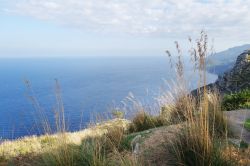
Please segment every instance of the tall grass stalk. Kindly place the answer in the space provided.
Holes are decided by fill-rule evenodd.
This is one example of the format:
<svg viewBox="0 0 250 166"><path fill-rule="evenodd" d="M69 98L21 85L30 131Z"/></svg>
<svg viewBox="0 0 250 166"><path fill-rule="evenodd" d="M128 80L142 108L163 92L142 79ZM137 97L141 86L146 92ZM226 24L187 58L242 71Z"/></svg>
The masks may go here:
<svg viewBox="0 0 250 166"><path fill-rule="evenodd" d="M53 110L55 117L55 130L53 130L53 125L50 125L49 121L46 115L45 111L40 105L37 99L29 81L25 82L28 89L30 93L29 97L36 110L43 125L43 133L47 134L49 142L50 138L49 134L56 133L55 141L47 146L40 156L40 159L36 161L36 165L43 165L68 166L83 165L92 166L117 165L129 165L133 166L136 165L140 165L138 159L133 156L131 152L124 152L122 145L122 141L125 136L125 131L124 126L107 126L103 128L105 134L99 136L83 139L80 145L75 144L71 142L70 137L68 137L66 124L65 119L65 113L61 91L61 88L58 80L55 80L55 90L56 104ZM110 118L108 115L102 115L98 114L95 118L100 124ZM124 153L128 154L124 156Z"/></svg>
<svg viewBox="0 0 250 166"><path fill-rule="evenodd" d="M176 136L177 138L173 143L172 147L176 158L180 165L197 165L201 166L206 165L217 165L229 163L222 155L221 150L217 146L217 141L221 138L227 138L227 125L221 109L220 95L214 91L213 93L207 88L206 69L206 59L210 54L208 51L208 38L206 32L201 30L200 37L195 41L195 45L190 37L189 42L193 45L189 51L191 59L194 64L194 69L198 71L199 76L198 83L197 95L195 96L190 95L190 91L187 88L184 76L184 65L182 59L182 54L178 42L175 42L178 55L176 66L177 82L181 82L183 88L175 87L175 92L177 91L179 95L166 95L165 98L170 98L175 101L170 106L166 104L164 112L170 112L170 118L176 123L184 123L183 131ZM168 56L172 58L171 52L167 51ZM170 60L171 63L174 60Z"/></svg>

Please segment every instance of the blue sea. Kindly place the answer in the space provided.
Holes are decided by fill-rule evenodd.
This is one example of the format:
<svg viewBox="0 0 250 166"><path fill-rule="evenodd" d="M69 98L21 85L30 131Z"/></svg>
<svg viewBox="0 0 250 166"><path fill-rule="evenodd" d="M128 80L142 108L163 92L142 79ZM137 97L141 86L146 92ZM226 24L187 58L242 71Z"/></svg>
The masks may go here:
<svg viewBox="0 0 250 166"><path fill-rule="evenodd" d="M159 96L164 86L164 80L168 81L174 79L173 71L170 67L168 57L163 56L141 57L143 56L133 57L98 57L90 57L40 58L0 58L0 138L7 139L13 139L29 135L34 135L42 134L41 126L39 126L39 119L35 108L29 97L30 91L24 83L26 79L31 83L33 94L43 109L50 122L54 123L54 116L53 109L56 103L55 92L55 79L59 80L65 111L66 122L69 131L76 131L85 127L93 119L94 115L108 112L114 107L120 105L130 92L139 100L149 104L155 102L155 97ZM214 82L217 76L208 73L208 82ZM185 69L187 73L192 73L193 68L187 67ZM193 89L197 85L191 83Z"/></svg>

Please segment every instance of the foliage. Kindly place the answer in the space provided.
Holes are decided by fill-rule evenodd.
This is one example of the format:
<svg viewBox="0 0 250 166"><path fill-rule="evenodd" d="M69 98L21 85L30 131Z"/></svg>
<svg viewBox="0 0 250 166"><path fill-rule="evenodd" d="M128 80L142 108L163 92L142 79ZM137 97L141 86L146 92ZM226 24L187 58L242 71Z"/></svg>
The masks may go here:
<svg viewBox="0 0 250 166"><path fill-rule="evenodd" d="M172 124L177 124L181 122L186 121L188 117L188 109L192 109L194 110L197 108L189 108L195 106L194 102L195 102L194 98L190 95L185 94L179 95L181 94L180 92L173 100L175 101L171 104L166 105L162 107L161 108L161 114L162 116L166 116L169 118L169 122Z"/></svg>
<svg viewBox="0 0 250 166"><path fill-rule="evenodd" d="M197 91L197 95L194 97L189 97L186 92L185 85L181 88L177 89L175 94L170 94L170 96L177 96L176 98L182 100L174 100L178 101L173 104L173 108L177 108L177 116L182 115L180 119L183 123L183 127L182 131L176 134L176 138L172 140L172 144L169 149L172 150L173 157L177 159L176 165L185 165L189 166L196 165L206 166L215 165L231 165L232 161L224 157L222 152L223 148L222 143L226 141L220 141L227 137L227 123L225 119L221 110L221 106L220 97L217 92L211 92L207 89L206 84L206 58L208 54L207 37L206 33L202 30L200 38L195 41L194 47L191 48L190 53L191 57L194 61L194 68L198 70L199 74L199 78L198 83L199 87ZM185 84L185 78L182 73L178 72L180 64L176 68L177 72L177 78ZM180 46L176 43L176 47L179 54L181 60L182 56L180 49ZM185 97L178 97L178 94ZM192 43L192 38L188 40ZM181 64L181 62L183 61L179 60Z"/></svg>
<svg viewBox="0 0 250 166"><path fill-rule="evenodd" d="M133 119L132 122L129 127L129 132L137 132L142 131L153 128L162 126L166 124L167 123L163 116L160 115L156 116L149 115L149 114L143 111L141 111L137 113Z"/></svg>
<svg viewBox="0 0 250 166"><path fill-rule="evenodd" d="M213 141L208 138L204 138L207 136L198 134L196 129L196 134L192 131L193 132L189 133L190 131L185 130L180 133L176 136L176 141L174 141L174 145L171 150L173 151L173 153L178 160L180 164L181 165L185 165L189 166L198 165L207 166L214 165L212 166L230 165L234 165L230 163L233 161L227 160L227 159L223 157L220 147Z"/></svg>
<svg viewBox="0 0 250 166"><path fill-rule="evenodd" d="M112 113L113 117L118 118L124 118L124 112L120 110L114 109L113 111L112 109L111 115Z"/></svg>
<svg viewBox="0 0 250 166"><path fill-rule="evenodd" d="M125 134L125 129L128 124L129 123L124 121L126 120L116 119L92 127L83 131L76 132L72 133L59 133L55 135L48 135L37 137L36 136L24 138L14 141L6 141L0 144L0 165L4 162L9 163L13 163L13 165L22 165L25 163L33 163L30 165L56 165L58 166L67 165L71 166L76 165L111 165L115 162L119 162L121 165L125 165L124 162L129 165L132 165L138 161L130 156L123 156L124 151L126 151L130 148L124 147L123 140L125 140L127 136ZM110 156L115 156L118 158L110 158Z"/></svg>
<svg viewBox="0 0 250 166"><path fill-rule="evenodd" d="M227 123L220 108L221 108L219 96L218 94L205 94L203 98L197 103L186 103L186 105L196 104L192 107L190 106L188 110L186 124L181 132L178 133L172 145L172 149L174 156L182 166L183 165L233 165L229 163L235 162L226 158L222 154L223 146L223 139L227 137L228 133ZM202 112L197 111L194 113L192 108L198 108Z"/></svg>
<svg viewBox="0 0 250 166"><path fill-rule="evenodd" d="M104 159L106 159L104 146L104 142L102 139L98 138L90 138L85 140L80 144L82 145L66 144L62 145L53 151L50 151L42 155L42 161L38 164L43 165L49 165L47 166L53 165L58 166L56 165L62 166L67 165L71 166L76 165L96 166L107 165L104 163L108 162Z"/></svg>
<svg viewBox="0 0 250 166"><path fill-rule="evenodd" d="M227 95L224 96L222 104L223 109L228 111L233 110L245 108L250 108L250 89L245 89L245 90Z"/></svg>
<svg viewBox="0 0 250 166"><path fill-rule="evenodd" d="M242 140L240 143L240 148L248 148L248 143L246 143L246 142Z"/></svg>
<svg viewBox="0 0 250 166"><path fill-rule="evenodd" d="M250 131L250 119L247 119L244 124L244 127L245 129Z"/></svg>

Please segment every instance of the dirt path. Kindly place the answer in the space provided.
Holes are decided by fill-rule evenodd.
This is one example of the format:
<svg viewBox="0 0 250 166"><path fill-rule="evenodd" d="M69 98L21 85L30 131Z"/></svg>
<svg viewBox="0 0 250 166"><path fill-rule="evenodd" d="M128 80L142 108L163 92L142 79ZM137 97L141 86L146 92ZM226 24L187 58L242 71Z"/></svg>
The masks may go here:
<svg viewBox="0 0 250 166"><path fill-rule="evenodd" d="M245 129L244 129L243 125L246 119L250 118L250 110L244 109L246 110L225 111L223 114L227 116L229 126L233 131L236 137L241 138L246 142L250 144L250 132Z"/></svg>

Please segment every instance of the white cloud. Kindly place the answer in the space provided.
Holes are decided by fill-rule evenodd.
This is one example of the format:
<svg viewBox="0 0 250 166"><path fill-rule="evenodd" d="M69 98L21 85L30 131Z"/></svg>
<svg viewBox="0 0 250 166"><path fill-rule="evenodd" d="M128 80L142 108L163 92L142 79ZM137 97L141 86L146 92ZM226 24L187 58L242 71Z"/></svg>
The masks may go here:
<svg viewBox="0 0 250 166"><path fill-rule="evenodd" d="M105 32L122 32L140 35L175 36L191 35L195 32L199 31L204 28L214 37L227 37L245 39L249 37L250 33L250 0L203 0L203 2L196 0L119 0L34 0L18 0L10 6L8 11L12 11L15 13L34 17L40 19L54 21L60 24L89 30Z"/></svg>

